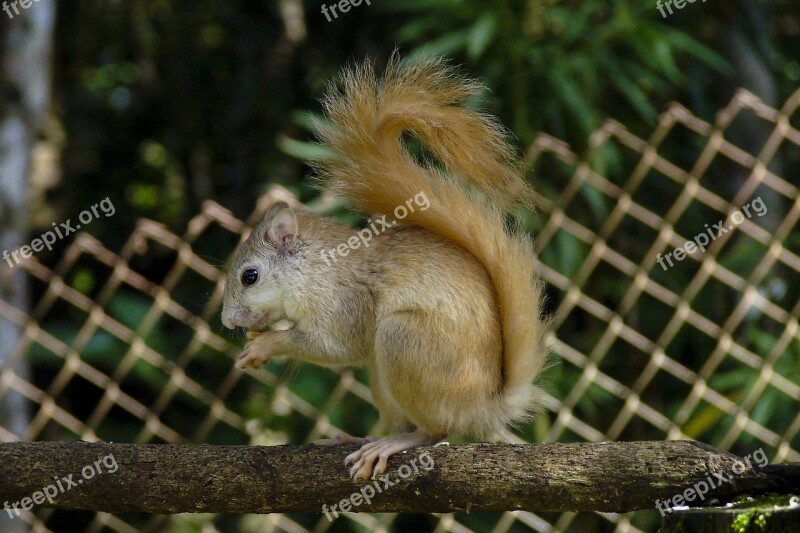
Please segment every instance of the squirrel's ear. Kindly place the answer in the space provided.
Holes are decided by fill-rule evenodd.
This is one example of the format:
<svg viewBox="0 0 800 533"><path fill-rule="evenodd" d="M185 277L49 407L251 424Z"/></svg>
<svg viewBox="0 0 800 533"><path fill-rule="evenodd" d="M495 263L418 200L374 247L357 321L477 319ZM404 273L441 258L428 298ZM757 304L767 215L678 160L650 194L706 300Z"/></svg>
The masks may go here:
<svg viewBox="0 0 800 533"><path fill-rule="evenodd" d="M272 219L279 212L285 209L289 208L289 206L286 202L282 201L276 201L269 206L262 219L262 223L265 223Z"/></svg>
<svg viewBox="0 0 800 533"><path fill-rule="evenodd" d="M284 207L277 211L272 217L268 224L265 236L267 240L277 245L280 251L284 251L292 246L298 233L298 224L296 216L293 210L284 204Z"/></svg>

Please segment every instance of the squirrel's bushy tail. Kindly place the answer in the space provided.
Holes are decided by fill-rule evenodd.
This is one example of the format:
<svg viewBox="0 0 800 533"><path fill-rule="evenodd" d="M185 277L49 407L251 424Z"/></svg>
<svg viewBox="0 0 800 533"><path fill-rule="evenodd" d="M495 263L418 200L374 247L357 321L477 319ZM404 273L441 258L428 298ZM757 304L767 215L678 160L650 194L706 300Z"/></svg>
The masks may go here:
<svg viewBox="0 0 800 533"><path fill-rule="evenodd" d="M507 227L504 211L527 201L531 192L521 176L521 165L507 139L506 131L491 117L465 107L466 102L480 91L482 86L461 77L440 59L404 67L394 58L381 81L368 62L346 70L340 83L330 88L324 103L329 123L322 126L321 139L338 157L319 166L320 181L330 190L365 212L392 215L396 208L423 191L431 203L429 209L411 212L402 222L420 226L463 246L484 266L494 285L502 323L503 351L503 386L498 423L504 425L524 419L534 408L540 392L532 383L545 367L549 351L545 339L546 325L541 317L542 288L535 271L533 245L525 234ZM404 133L417 138L445 169L419 165L404 144Z"/></svg>

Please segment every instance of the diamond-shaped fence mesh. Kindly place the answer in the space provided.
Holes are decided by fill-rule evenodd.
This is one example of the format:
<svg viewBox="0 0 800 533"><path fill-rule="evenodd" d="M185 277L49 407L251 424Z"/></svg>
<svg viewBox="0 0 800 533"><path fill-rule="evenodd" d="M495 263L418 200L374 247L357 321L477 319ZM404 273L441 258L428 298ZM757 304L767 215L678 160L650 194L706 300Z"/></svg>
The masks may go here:
<svg viewBox="0 0 800 533"><path fill-rule="evenodd" d="M742 454L763 448L771 461L800 461L800 249L798 177L800 170L800 90L778 111L742 90L710 125L679 105L671 106L647 140L611 120L590 137L586 158L555 138L542 134L526 154L539 205L534 230L553 318L555 367L548 371L546 409L539 419L516 433L520 441L577 441L692 438ZM86 233L78 234L56 266L48 267L31 258L22 265L41 297L24 311L0 299L0 316L19 327L19 338L0 369L0 400L20 394L30 406L28 424L21 436L0 424L0 440L112 440L139 443L207 442L263 445L307 442L342 431L372 433L381 431L362 370L333 371L304 365L273 363L256 372L242 372L231 365L242 340L224 331L216 311L223 295L223 258L210 259L203 242L229 242L225 257L275 198L295 201L288 192L276 186L260 200L251 220L242 222L216 203L208 202L179 236L155 222L141 219L121 251L112 251ZM19 518L36 531L251 531L401 530L408 524L436 531L613 530L638 532L655 524L653 513L605 514L464 513L426 517L360 514L342 515L333 526L320 515L276 515L236 517L118 515L39 510ZM168 266L160 279L147 278L153 264Z"/></svg>

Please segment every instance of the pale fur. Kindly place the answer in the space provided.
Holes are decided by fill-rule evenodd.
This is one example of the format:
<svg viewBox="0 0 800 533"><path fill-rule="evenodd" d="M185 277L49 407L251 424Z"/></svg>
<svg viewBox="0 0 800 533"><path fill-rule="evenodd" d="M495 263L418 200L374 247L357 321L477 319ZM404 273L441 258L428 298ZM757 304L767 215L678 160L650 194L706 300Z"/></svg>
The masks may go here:
<svg viewBox="0 0 800 533"><path fill-rule="evenodd" d="M260 363L268 356L283 354L328 366L368 364L374 401L391 432L422 431L436 439L451 435L493 436L533 413L540 393L534 382L547 363L546 326L541 317L542 288L536 275L532 242L521 232L507 227L504 210L527 202L531 193L521 176L521 167L502 129L493 119L465 107L465 103L480 87L461 78L439 60L407 68L393 61L380 81L367 63L349 70L324 102L328 121L321 139L339 157L319 167L320 182L364 212L389 215L421 192L428 198L431 207L411 212L401 224L374 237L369 247L353 250L327 264L321 254L346 242L356 231L340 224L282 204L274 206L235 256L226 287L223 320L229 327L240 326L262 330L277 319L290 318L296 326L288 331L264 333L245 348L246 356ZM443 172L418 165L401 140L405 132L419 139L444 168ZM264 275L254 287L243 288L240 273L256 266ZM275 237L276 216L289 226L288 235Z"/></svg>

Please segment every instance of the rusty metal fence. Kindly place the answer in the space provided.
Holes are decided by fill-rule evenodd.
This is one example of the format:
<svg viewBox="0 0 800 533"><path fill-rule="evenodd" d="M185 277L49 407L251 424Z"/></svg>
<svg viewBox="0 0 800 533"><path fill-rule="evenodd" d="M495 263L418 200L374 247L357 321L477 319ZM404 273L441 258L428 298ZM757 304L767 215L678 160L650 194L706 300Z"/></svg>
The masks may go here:
<svg viewBox="0 0 800 533"><path fill-rule="evenodd" d="M548 372L545 414L515 434L520 441L554 441L694 438L742 454L763 448L771 461L800 461L800 194L800 90L777 110L742 90L709 124L677 103L661 116L657 127L646 140L611 120L590 137L583 157L555 138L542 134L526 153L540 210L532 224L554 321L556 366ZM58 263L49 267L32 258L22 265L40 297L26 311L0 299L0 316L18 327L19 337L0 370L0 400L17 394L28 402L30 419L22 435L0 425L0 441L74 439L159 443L202 442L269 445L307 442L343 431L380 431L363 373L273 363L258 372L241 372L231 365L242 341L223 331L217 313L223 290L223 262L243 232L276 197L294 202L288 191L274 186L260 201L250 221L240 221L218 204L207 202L179 236L155 222L141 219L122 250L112 251L87 233L77 234ZM211 516L134 516L38 510L18 518L36 531L326 531L332 526L323 515ZM416 518L433 531L636 531L652 529L658 513L610 514L512 514L461 514ZM337 518L335 530L403 530L407 516L360 513ZM220 254L202 247L212 233L216 242L227 237L231 247ZM160 280L142 275L154 261L169 268ZM198 308L198 294L209 304Z"/></svg>

